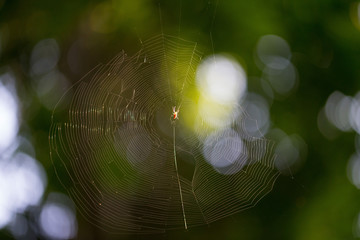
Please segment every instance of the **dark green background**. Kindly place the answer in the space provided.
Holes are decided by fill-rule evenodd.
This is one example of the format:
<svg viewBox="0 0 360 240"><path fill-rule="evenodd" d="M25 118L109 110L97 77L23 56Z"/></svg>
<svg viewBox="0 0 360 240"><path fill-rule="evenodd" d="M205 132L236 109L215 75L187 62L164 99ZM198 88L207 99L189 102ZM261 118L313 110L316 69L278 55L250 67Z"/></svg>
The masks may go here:
<svg viewBox="0 0 360 240"><path fill-rule="evenodd" d="M37 158L46 170L49 182L45 195L53 191L65 192L55 175L49 156L48 137L51 111L43 106L34 92L29 71L29 61L32 49L41 39L52 38L56 40L60 49L59 69L71 82L75 82L99 63L105 63L123 49L130 55L140 49L140 40L163 32L199 42L205 49L205 54L218 53L229 53L237 58L245 68L249 77L261 77L261 72L254 63L255 44L262 35L273 34L280 36L288 42L293 53L292 60L299 74L298 90L286 98L275 99L270 109L272 126L281 129L290 135L297 134L303 138L307 145L308 154L303 166L293 177L281 176L275 185L274 190L254 208L207 226L183 231L170 232L155 238L185 239L327 239L352 239L354 224L360 210L359 191L348 180L346 171L349 158L355 150L354 143L355 132L341 133L333 140L326 139L318 130L317 116L331 92L338 90L347 95L354 95L360 88L360 31L351 19L350 12L353 2L328 0L313 1L309 0L265 0L245 1L241 0L197 1L184 0L154 1L139 0L125 1L65 1L31 0L27 1L1 0L0 5L0 28L2 35L0 66L9 66L16 73L19 98L23 103L20 133L26 134L35 146ZM78 239L106 239L149 238L144 236L109 236L88 223L78 214ZM76 71L71 71L66 56L75 40L79 45ZM259 92L259 86L249 78L248 87L250 91ZM105 9L103 13L98 8L100 3L117 7ZM328 55L332 56L330 64L324 66L321 61ZM98 32L91 29L91 21L96 21ZM102 23L95 17L102 14L107 17ZM10 237L4 230L0 237ZM210 31L213 38L213 48L210 39Z"/></svg>

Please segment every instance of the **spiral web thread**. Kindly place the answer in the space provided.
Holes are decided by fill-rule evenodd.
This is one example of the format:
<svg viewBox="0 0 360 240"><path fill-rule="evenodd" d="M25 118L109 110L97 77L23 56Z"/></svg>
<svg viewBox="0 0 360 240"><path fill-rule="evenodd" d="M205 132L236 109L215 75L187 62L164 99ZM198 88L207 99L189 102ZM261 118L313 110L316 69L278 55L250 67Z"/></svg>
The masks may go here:
<svg viewBox="0 0 360 240"><path fill-rule="evenodd" d="M194 104L187 93L196 88L194 81L196 69L202 58L196 43L161 34L144 42L141 51L129 58L123 51L107 64L101 66L91 72L76 84L59 102L52 115L52 124L49 135L50 153L57 175L82 214L88 221L107 231L115 233L160 233L170 229L185 229L200 225L208 224L254 206L263 197L271 190L279 173L274 167L273 143L265 139L251 137L243 126L245 114L233 119L230 131L221 131L205 145L204 141L210 133L205 124L199 124L196 131L190 131L181 118L187 115L199 120L207 116L196 116L192 111ZM203 155L203 148L217 146L218 142L234 133L241 137L243 144L239 150L244 153L225 171L221 173L206 161ZM171 120L172 106L181 106L179 120ZM227 159L227 151L221 151L217 157ZM228 143L224 147L237 147Z"/></svg>

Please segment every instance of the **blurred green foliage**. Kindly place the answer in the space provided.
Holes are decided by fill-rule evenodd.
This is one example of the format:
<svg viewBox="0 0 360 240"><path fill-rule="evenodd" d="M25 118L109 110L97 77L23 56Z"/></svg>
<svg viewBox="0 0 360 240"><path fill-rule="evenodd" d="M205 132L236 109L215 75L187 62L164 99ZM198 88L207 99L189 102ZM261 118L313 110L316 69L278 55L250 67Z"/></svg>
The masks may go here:
<svg viewBox="0 0 360 240"><path fill-rule="evenodd" d="M171 232L155 237L177 239L325 239L352 239L355 221L360 211L359 191L348 181L346 173L348 160L354 151L354 133L340 133L335 140L327 140L318 130L317 117L327 98L333 91L338 90L353 96L360 88L360 33L356 20L351 14L354 2L329 0L314 1L306 0L243 1L231 0L192 1L188 0L153 1L147 0L121 1L95 1L1 0L0 5L0 72L9 66L17 78L17 87L22 106L21 133L27 136L34 143L37 158L46 169L49 181L47 192L54 191L65 192L56 178L49 156L48 138L51 110L44 107L37 97L31 82L30 59L32 50L39 41L48 38L55 38L60 48L59 70L73 83L98 64L106 62L123 49L130 55L140 49L140 40L163 32L201 43L207 49L206 54L217 53L229 53L237 58L246 69L249 77L261 77L261 72L254 63L255 46L259 38L266 34L279 35L288 42L293 53L292 60L299 74L299 86L296 92L284 99L275 98L271 110L272 125L290 134L298 134L304 139L308 147L308 156L302 168L295 174L294 179L289 176L280 177L272 192L254 208L210 225L189 230ZM134 237L108 235L88 223L78 214L79 228L78 239L125 239ZM258 82L249 80L249 90L262 93ZM74 54L73 61L69 63L69 54ZM63 93L67 89L57 89ZM75 45L76 51L71 53Z"/></svg>

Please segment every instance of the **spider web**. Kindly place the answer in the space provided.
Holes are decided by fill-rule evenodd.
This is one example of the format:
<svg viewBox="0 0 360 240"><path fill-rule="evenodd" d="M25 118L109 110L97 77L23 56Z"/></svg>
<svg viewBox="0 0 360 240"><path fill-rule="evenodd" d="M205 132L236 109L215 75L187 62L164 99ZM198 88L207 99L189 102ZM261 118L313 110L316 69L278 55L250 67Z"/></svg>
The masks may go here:
<svg viewBox="0 0 360 240"><path fill-rule="evenodd" d="M158 233L173 229L189 228L200 225L208 224L254 206L263 197L271 190L279 172L275 170L274 163L273 143L263 138L255 138L246 133L243 123L247 115L243 113L233 119L227 130L210 131L203 120L207 117L194 112L195 101L191 94L195 89L195 73L202 56L196 43L187 41L180 38L161 34L144 42L141 50L129 58L123 51L107 64L98 67L77 83L59 102L52 115L52 123L49 135L50 153L57 175L80 211L88 221L107 231L115 233ZM224 159L233 158L231 149L241 152L232 164L220 170L209 163L205 158L209 154L214 158ZM181 106L178 120L171 120L172 106ZM189 124L185 124L184 117L198 123L196 128L189 128ZM235 135L243 140L241 145L237 145L230 141Z"/></svg>

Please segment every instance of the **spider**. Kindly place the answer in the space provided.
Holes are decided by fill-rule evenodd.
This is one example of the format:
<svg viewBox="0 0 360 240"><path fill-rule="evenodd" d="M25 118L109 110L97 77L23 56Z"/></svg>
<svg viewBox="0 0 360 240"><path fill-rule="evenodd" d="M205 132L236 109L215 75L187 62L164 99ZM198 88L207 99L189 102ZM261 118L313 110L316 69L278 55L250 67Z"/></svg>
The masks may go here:
<svg viewBox="0 0 360 240"><path fill-rule="evenodd" d="M172 109L173 112L171 118L172 116L172 120L180 119L178 117L179 110L180 112L180 106L177 110L176 112L176 106L173 106Z"/></svg>

